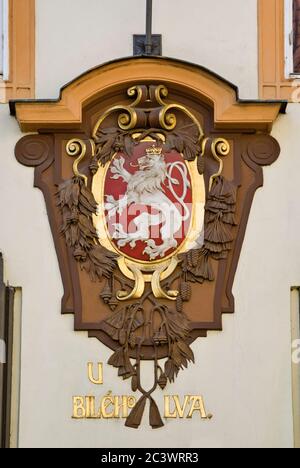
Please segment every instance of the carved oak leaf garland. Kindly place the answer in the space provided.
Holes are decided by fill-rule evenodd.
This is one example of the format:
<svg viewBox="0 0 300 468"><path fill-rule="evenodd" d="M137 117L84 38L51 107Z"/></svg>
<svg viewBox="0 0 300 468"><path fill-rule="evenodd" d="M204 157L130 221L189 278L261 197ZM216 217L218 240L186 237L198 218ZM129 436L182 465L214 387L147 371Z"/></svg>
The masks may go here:
<svg viewBox="0 0 300 468"><path fill-rule="evenodd" d="M85 185L84 180L80 177L75 177L64 182L59 186L57 195L58 199L57 204L60 208L63 220L60 233L64 234L68 246L72 249L75 260L79 262L82 269L86 270L93 281L99 280L101 281L103 277L110 278L116 266L116 255L110 252L99 244L97 233L93 225L92 217L97 211L97 204L91 192Z"/></svg>
<svg viewBox="0 0 300 468"><path fill-rule="evenodd" d="M200 151L197 127L194 123L186 126L179 127L171 133L161 129L152 128L147 130L143 129L130 131L123 131L117 128L113 128L99 129L94 140L96 147L95 159L103 166L109 161L111 161L113 157L117 152L122 151L126 156L131 157L133 153L134 146L147 137L150 137L161 142L160 134L165 137L165 151L175 150L183 155L185 160L192 161L197 157ZM204 162L204 158L199 158L200 163ZM133 139L133 134L136 137Z"/></svg>
<svg viewBox="0 0 300 468"><path fill-rule="evenodd" d="M184 159L188 161L193 161L198 155L200 150L199 145L199 140L197 127L194 123L186 126L179 127L171 133L166 133L166 143L165 147L166 151L175 150L184 155Z"/></svg>
<svg viewBox="0 0 300 468"><path fill-rule="evenodd" d="M131 157L133 153L133 150L135 143L130 134L130 133L122 131L117 128L108 128L104 129L98 130L97 134L95 138L96 150L96 157L100 164L104 165L111 160L115 153L119 151L123 151L127 156Z"/></svg>
<svg viewBox="0 0 300 468"><path fill-rule="evenodd" d="M222 176L218 176L214 181L210 192L208 195L205 210L205 221L204 246L200 249L195 249L181 255L182 263L182 269L185 274L188 281L202 283L206 280L210 281L214 281L214 275L210 260L210 258L218 260L226 258L232 247L233 237L230 229L236 225L234 216L236 207L236 190L234 186Z"/></svg>

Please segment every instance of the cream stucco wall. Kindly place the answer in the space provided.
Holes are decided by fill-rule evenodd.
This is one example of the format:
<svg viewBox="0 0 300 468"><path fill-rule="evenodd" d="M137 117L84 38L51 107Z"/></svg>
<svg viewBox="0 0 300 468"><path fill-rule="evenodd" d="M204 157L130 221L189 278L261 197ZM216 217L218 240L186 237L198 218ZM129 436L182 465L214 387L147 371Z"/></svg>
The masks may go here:
<svg viewBox="0 0 300 468"><path fill-rule="evenodd" d="M20 428L20 447L103 447L107 446L188 447L291 447L293 443L291 395L290 308L290 285L300 285L300 250L299 237L300 215L298 204L300 197L298 139L299 105L290 105L286 116L279 117L274 129L274 136L278 138L282 148L280 159L271 167L265 169L265 187L256 194L234 286L236 301L236 314L224 317L224 332L209 333L208 339L198 340L193 346L196 357L196 364L180 375L177 382L168 388L167 393L183 395L202 393L208 410L214 414L212 421L202 421L196 417L191 420L169 421L164 429L156 431L149 429L147 420L138 431L124 428L122 421L75 421L71 419L71 395L92 393L102 395L110 389L116 394L131 394L129 384L120 380L112 367L104 366L105 383L99 389L87 383L85 366L88 361L107 361L110 353L103 345L81 333L73 333L73 317L60 315L61 280L42 195L38 190L32 188L33 170L19 165L14 158L14 145L20 134L15 120L9 116L7 106L0 106L0 144L1 166L0 203L1 218L8 221L0 228L0 250L4 252L6 277L11 284L23 287L22 356ZM162 405L162 397L159 391L158 400Z"/></svg>
<svg viewBox="0 0 300 468"><path fill-rule="evenodd" d="M81 73L106 61L132 55L132 35L145 32L145 0L59 0L36 0L36 90L38 98L56 98L60 87ZM184 0L154 0L153 32L163 34L163 54L203 65L239 86L241 98L257 98L258 92L257 55L257 0Z"/></svg>

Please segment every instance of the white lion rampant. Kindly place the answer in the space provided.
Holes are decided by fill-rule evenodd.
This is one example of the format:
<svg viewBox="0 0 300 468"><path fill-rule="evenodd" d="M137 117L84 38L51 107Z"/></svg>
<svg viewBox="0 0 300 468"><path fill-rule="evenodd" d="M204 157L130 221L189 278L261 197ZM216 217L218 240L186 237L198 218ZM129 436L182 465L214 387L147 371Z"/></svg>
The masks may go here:
<svg viewBox="0 0 300 468"><path fill-rule="evenodd" d="M122 157L114 159L111 169L113 179L121 179L128 184L125 195L117 200L111 195L106 195L105 205L109 218L115 217L117 213L122 214L127 207L138 204L150 207L150 212L144 212L136 216L133 221L137 231L132 233L126 232L121 223L113 224L114 229L113 238L117 240L118 247L123 247L128 244L134 249L137 241L143 241L146 245L143 253L148 255L151 260L164 256L167 251L178 246L175 235L182 227L182 223L189 218L190 212L185 202L185 198L190 184L186 165L182 162L175 162L167 164L163 154L153 154L146 150L147 154L138 159L137 171L131 175L124 167L125 159ZM180 185L179 179L171 177L175 167L180 172L183 183L183 192L180 198L175 191L172 185ZM150 238L151 232L151 227L162 225L160 229L160 244L156 244L155 240ZM163 186L166 182L178 203L178 207L164 194Z"/></svg>

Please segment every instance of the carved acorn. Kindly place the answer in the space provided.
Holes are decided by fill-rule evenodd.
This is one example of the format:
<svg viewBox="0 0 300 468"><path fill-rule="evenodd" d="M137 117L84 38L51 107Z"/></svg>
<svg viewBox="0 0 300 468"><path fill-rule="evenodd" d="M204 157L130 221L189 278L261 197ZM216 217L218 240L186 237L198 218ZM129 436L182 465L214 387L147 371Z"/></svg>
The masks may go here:
<svg viewBox="0 0 300 468"><path fill-rule="evenodd" d="M96 158L93 158L90 164L89 168L93 175L98 171L99 166L98 162Z"/></svg>
<svg viewBox="0 0 300 468"><path fill-rule="evenodd" d="M160 378L158 380L158 384L161 389L164 390L166 386L168 381L167 377L165 373L161 373Z"/></svg>
<svg viewBox="0 0 300 468"><path fill-rule="evenodd" d="M178 295L176 301L176 309L178 313L182 313L183 311L183 301L181 295Z"/></svg>
<svg viewBox="0 0 300 468"><path fill-rule="evenodd" d="M108 304L112 297L112 293L111 288L108 282L107 282L105 286L100 294L100 296L104 302L104 303Z"/></svg>
<svg viewBox="0 0 300 468"><path fill-rule="evenodd" d="M73 254L76 261L82 262L86 261L87 255L85 250L79 246L77 247L76 247Z"/></svg>
<svg viewBox="0 0 300 468"><path fill-rule="evenodd" d="M182 282L180 285L180 295L182 300L186 302L191 300L192 291L190 283L186 282Z"/></svg>
<svg viewBox="0 0 300 468"><path fill-rule="evenodd" d="M111 298L113 299L110 299L109 303L108 303L111 310L113 311L118 307L119 303L119 301L114 297Z"/></svg>

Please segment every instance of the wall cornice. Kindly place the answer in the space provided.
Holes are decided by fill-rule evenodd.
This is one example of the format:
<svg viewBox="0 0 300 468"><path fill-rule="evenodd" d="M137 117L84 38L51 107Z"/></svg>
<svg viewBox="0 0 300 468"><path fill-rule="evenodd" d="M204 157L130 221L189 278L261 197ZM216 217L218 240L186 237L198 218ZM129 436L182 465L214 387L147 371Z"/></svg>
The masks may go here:
<svg viewBox="0 0 300 468"><path fill-rule="evenodd" d="M23 101L19 100L11 102L12 113L17 117L21 130L25 132L31 132L48 128L77 129L81 126L83 109L93 101L105 96L109 90L116 89L128 85L149 81L149 77L152 81L180 87L185 87L193 91L197 97L213 107L215 115L215 127L221 129L237 128L270 131L274 121L280 111L284 110L286 104L282 101L244 101L239 99L236 87L210 71L201 67L173 59L157 57L142 57L117 60L103 65L85 73L62 89L58 100L40 101Z"/></svg>

